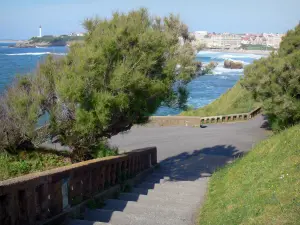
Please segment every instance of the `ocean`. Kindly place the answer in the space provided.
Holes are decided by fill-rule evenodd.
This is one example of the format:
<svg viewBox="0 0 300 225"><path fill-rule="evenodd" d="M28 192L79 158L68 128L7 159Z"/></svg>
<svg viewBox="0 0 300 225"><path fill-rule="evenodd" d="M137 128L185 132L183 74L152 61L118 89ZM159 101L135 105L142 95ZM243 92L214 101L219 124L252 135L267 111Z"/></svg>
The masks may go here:
<svg viewBox="0 0 300 225"><path fill-rule="evenodd" d="M213 75L200 76L189 83L188 88L190 94L188 100L188 105L195 108L203 107L216 99L230 88L233 87L243 74L243 69L227 69L223 68L224 60L228 59L242 62L245 66L253 62L253 60L261 58L263 56L252 54L230 53L218 52L202 51L197 54L196 59L204 63L214 61L219 63L217 67L213 70ZM18 75L29 73L34 71L38 63L42 61L48 54L61 55L65 55L68 49L67 47L56 47L34 48L8 48L13 43L0 43L0 93L2 93L9 84L13 82L14 78ZM154 115L175 115L181 112L179 109L173 109L166 107L160 107Z"/></svg>

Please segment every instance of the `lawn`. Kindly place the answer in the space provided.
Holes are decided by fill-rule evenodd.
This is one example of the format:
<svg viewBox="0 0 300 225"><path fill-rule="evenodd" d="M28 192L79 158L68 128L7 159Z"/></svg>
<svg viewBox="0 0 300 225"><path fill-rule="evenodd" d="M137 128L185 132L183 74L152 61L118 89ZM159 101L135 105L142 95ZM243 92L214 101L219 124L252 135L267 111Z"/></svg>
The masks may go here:
<svg viewBox="0 0 300 225"><path fill-rule="evenodd" d="M199 224L204 225L208 224L215 225L225 225L244 224L263 225L300 224L300 124L273 136L257 145L250 153L243 158L220 170L213 175L209 183L209 188L206 201L200 212L199 220Z"/></svg>
<svg viewBox="0 0 300 225"><path fill-rule="evenodd" d="M11 154L4 151L0 152L0 181L20 176L31 173L43 171L55 168L72 164L70 152L65 152L38 148L31 151L19 151L15 154ZM118 149L110 146L104 142L99 144L98 148L94 149L91 153L91 158L101 158L118 154Z"/></svg>
<svg viewBox="0 0 300 225"><path fill-rule="evenodd" d="M35 172L38 172L50 169L67 165L71 164L71 160L69 154L65 152L59 152L43 150L37 150L33 151L21 151L16 154L10 154L6 152L0 152L0 181L19 176Z"/></svg>

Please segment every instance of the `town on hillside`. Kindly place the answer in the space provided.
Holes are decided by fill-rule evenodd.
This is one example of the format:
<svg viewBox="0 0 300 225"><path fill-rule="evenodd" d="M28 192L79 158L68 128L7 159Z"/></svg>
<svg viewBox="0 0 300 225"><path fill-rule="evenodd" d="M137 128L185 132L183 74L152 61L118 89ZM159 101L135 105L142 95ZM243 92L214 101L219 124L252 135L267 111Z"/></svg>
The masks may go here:
<svg viewBox="0 0 300 225"><path fill-rule="evenodd" d="M254 34L246 33L246 34L222 33L216 33L214 32L210 33L207 31L196 31L192 33L195 38L195 44L201 45L206 48L215 49L234 49L257 50L271 50L278 49L282 39L285 34L276 34L270 33Z"/></svg>

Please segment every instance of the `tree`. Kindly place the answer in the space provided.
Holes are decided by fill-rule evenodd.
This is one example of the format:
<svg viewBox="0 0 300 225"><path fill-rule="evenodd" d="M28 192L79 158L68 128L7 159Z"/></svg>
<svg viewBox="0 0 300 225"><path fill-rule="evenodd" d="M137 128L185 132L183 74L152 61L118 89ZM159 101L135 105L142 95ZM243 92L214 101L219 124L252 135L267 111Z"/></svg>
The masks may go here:
<svg viewBox="0 0 300 225"><path fill-rule="evenodd" d="M293 30L289 31L283 40L277 53L272 53L268 58L263 58L246 67L245 72L245 77L241 84L247 89L250 90L255 99L262 102L264 110L265 111L274 130L279 130L298 123L300 122L300 24Z"/></svg>
<svg viewBox="0 0 300 225"><path fill-rule="evenodd" d="M21 77L18 77L11 87L6 90L5 94L0 97L0 124L1 122L0 131L0 151L16 152L19 149L29 148L33 148L32 141L36 135L35 128L38 119L41 114L39 114L39 102L35 95L33 77L31 76L25 76Z"/></svg>
<svg viewBox="0 0 300 225"><path fill-rule="evenodd" d="M127 14L119 13L114 13L111 19L87 19L84 24L87 31L84 42L72 45L68 54L65 58L57 59L50 57L42 65L35 76L38 93L37 98L40 104L39 111L50 114L50 133L52 137L56 136L62 144L70 146L75 154L80 155L84 159L89 158L89 152L104 139L130 129L133 125L146 123L148 119L162 104L174 107L184 107L188 96L186 85L193 77L196 71L196 66L194 62L194 53L188 31L187 26L182 23L178 16L171 15L163 19L151 17L146 9L141 9L136 11L132 11ZM181 38L183 43L178 43Z"/></svg>

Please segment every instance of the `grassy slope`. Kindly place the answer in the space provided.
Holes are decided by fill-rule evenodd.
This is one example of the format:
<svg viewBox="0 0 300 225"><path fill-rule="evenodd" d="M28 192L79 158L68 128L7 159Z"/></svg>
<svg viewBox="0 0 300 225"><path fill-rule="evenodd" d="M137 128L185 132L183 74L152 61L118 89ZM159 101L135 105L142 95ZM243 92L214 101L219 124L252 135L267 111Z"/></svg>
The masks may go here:
<svg viewBox="0 0 300 225"><path fill-rule="evenodd" d="M19 176L35 172L39 172L71 164L71 160L70 153L61 151L59 152L55 150L36 149L32 151L20 151L16 154L11 154L4 152L5 151L0 152L0 181ZM118 149L110 146L105 143L101 143L92 153L92 158L101 158L109 156L113 156L118 154Z"/></svg>
<svg viewBox="0 0 300 225"><path fill-rule="evenodd" d="M199 219L201 225L211 224L215 225L236 224L263 224L299 224L300 218L300 124L272 137L260 143L246 156L214 174L210 181L207 199L201 211Z"/></svg>
<svg viewBox="0 0 300 225"><path fill-rule="evenodd" d="M11 178L30 173L42 171L66 165L71 164L71 160L68 156L58 155L51 151L45 152L38 152L36 151L30 152L23 151L15 155L12 155L4 152L0 153L0 181Z"/></svg>
<svg viewBox="0 0 300 225"><path fill-rule="evenodd" d="M186 111L181 113L180 115L185 116L207 116L224 115L238 113L245 113L250 111L256 107L260 105L254 101L251 97L251 94L247 91L241 87L240 83L237 83L234 87L230 89L224 94L219 98L210 104L204 107L199 109Z"/></svg>

